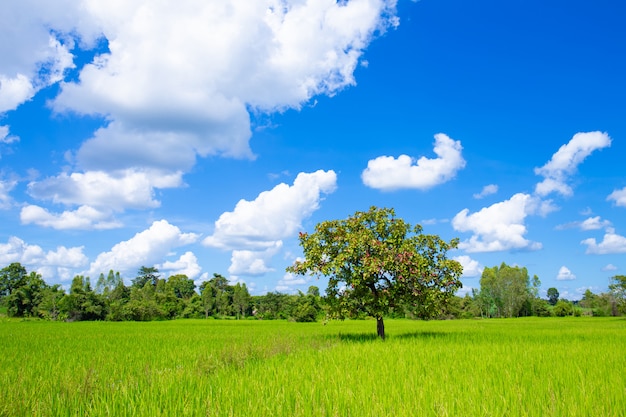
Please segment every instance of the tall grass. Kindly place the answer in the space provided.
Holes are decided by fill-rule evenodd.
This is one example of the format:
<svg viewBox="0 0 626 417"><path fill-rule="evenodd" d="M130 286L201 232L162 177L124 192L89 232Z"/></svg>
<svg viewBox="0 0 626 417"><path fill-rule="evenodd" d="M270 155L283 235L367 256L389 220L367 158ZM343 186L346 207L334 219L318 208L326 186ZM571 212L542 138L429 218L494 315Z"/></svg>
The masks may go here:
<svg viewBox="0 0 626 417"><path fill-rule="evenodd" d="M275 321L235 321L189 320L142 323L71 323L6 321L0 324L0 416L407 416L626 416L626 320L610 318L529 319L436 321L427 322L400 320L387 321L387 341L376 340L373 321L354 321L306 324Z"/></svg>

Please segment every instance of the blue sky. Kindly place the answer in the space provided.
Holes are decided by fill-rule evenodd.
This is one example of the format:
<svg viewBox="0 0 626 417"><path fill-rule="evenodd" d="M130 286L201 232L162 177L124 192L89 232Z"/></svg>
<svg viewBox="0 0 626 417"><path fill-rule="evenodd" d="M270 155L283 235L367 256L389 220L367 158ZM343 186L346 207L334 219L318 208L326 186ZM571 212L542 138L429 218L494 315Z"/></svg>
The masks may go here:
<svg viewBox="0 0 626 417"><path fill-rule="evenodd" d="M482 268L506 263L525 267L540 278L543 292L555 286L564 298L578 299L586 289L605 292L610 276L626 273L626 76L626 6L614 1L498 1L426 0L418 1L348 0L180 1L171 5L142 0L103 3L71 0L48 1L3 2L0 18L0 266L16 262L41 273L46 281L67 286L76 273L96 277L114 268L129 282L141 266L156 266L164 276L183 272L199 283L217 273L247 284L256 295L273 290L291 292L326 283L285 274L285 268L301 255L297 239L298 231L311 231L318 221L345 217L374 205L394 208L398 216L444 238L460 238L460 248L449 254L464 264L463 293L478 287Z"/></svg>

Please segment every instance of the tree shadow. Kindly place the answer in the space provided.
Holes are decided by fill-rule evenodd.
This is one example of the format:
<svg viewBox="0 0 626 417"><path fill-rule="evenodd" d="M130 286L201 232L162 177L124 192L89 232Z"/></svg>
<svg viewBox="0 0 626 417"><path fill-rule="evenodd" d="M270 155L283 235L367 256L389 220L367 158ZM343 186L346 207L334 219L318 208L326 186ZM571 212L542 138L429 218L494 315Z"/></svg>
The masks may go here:
<svg viewBox="0 0 626 417"><path fill-rule="evenodd" d="M341 333L327 336L328 339L334 340L338 340L342 342L359 343L376 341L377 340L382 340L373 332L369 332L365 333ZM398 334L386 334L386 340L411 340L441 338L447 337L449 333L441 332L436 332L427 331L423 332L414 332Z"/></svg>

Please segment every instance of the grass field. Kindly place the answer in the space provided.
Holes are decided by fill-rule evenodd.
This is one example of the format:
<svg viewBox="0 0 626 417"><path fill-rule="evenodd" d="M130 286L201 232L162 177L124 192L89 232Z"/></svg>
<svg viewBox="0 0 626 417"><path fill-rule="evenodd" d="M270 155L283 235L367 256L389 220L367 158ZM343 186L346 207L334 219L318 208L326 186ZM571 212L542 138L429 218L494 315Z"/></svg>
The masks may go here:
<svg viewBox="0 0 626 417"><path fill-rule="evenodd" d="M387 320L387 341L375 339L375 323L371 320L304 324L278 321L187 320L145 323L10 321L0 321L0 416L568 416L626 416L626 320L618 318L567 318L430 321Z"/></svg>

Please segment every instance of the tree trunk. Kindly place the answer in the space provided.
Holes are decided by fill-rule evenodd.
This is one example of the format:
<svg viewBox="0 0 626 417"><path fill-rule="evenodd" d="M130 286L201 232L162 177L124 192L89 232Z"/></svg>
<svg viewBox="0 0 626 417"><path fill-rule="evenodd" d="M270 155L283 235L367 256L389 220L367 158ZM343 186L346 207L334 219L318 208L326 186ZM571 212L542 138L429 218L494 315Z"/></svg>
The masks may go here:
<svg viewBox="0 0 626 417"><path fill-rule="evenodd" d="M380 338L384 340L385 338L385 333L384 326L383 317L377 317L377 334Z"/></svg>

